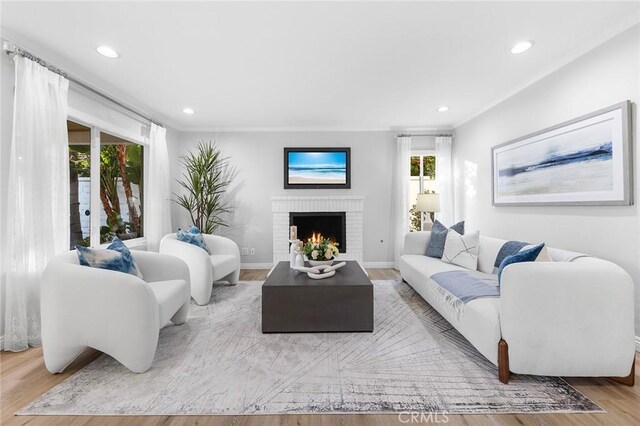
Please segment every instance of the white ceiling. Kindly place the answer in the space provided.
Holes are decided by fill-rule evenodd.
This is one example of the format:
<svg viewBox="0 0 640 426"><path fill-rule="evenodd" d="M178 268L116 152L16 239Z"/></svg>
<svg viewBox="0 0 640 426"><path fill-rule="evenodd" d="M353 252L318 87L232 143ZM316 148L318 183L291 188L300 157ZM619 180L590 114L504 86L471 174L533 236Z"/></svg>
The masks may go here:
<svg viewBox="0 0 640 426"><path fill-rule="evenodd" d="M444 128L454 126L638 21L639 2L526 2L326 3L98 2L2 2L1 21L5 35L97 86L179 129L246 128L299 128L332 129ZM525 39L535 39L535 48L518 56L508 53L514 42ZM110 45L121 54L117 60L106 59L94 51L99 44ZM189 117L181 112L186 105L195 109L197 113ZM445 114L435 111L441 104L451 107Z"/></svg>

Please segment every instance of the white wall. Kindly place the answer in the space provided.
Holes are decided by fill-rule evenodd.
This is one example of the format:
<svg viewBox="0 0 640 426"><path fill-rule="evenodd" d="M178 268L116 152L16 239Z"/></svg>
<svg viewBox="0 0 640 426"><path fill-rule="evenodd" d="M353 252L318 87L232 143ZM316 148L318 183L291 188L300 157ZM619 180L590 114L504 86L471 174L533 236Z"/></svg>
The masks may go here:
<svg viewBox="0 0 640 426"><path fill-rule="evenodd" d="M524 207L491 207L491 147L616 103L626 100L633 101L634 135L638 119L640 64L640 26L635 26L474 119L458 127L454 144L456 217L467 221L469 229L478 229L485 235L533 242L544 241L550 246L588 253L617 263L631 275L636 285L636 335L640 335L640 221L637 205L617 207L606 206ZM635 188L639 187L640 163L635 155Z"/></svg>
<svg viewBox="0 0 640 426"><path fill-rule="evenodd" d="M180 133L179 152L171 147L173 191L179 191L176 179L181 173L177 159L178 155L194 149L200 140L215 141L225 156L229 157L231 166L238 170L230 191L230 196L234 203L235 211L231 218L231 227L220 232L233 238L241 247L253 247L257 250L255 256L243 256L242 263L272 263L272 230L271 195L352 195L364 197L364 262L392 262L393 245L391 241L390 222L391 183L395 132L236 132L231 133ZM348 190L333 189L329 190L284 190L283 185L283 147L319 147L344 146L351 147L352 188ZM190 225L189 220L183 209L174 204L173 213L173 227Z"/></svg>
<svg viewBox="0 0 640 426"><path fill-rule="evenodd" d="M432 151L435 150L435 142L436 136L413 136L411 140L411 149L414 150ZM450 130L446 130L442 133L450 133Z"/></svg>

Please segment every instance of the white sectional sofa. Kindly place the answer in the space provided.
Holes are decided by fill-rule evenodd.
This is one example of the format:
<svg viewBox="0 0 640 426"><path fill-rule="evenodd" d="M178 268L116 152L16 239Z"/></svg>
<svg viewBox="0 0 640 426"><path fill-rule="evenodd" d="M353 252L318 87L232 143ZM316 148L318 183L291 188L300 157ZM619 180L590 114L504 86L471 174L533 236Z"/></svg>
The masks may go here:
<svg viewBox="0 0 640 426"><path fill-rule="evenodd" d="M436 282L430 278L434 273L465 269L425 255L431 232L412 232L405 235L404 250L398 265L403 279L413 288L492 363L498 366L500 380L505 384L509 381L510 373L559 376L609 377L626 384L633 385L635 352L634 337L634 291L632 279L622 268L608 261L549 247L548 252L554 262L532 262L512 264L506 267L502 273L500 297L475 299L464 305L460 312L446 302ZM488 274L492 273L497 255L505 240L480 236L478 270Z"/></svg>

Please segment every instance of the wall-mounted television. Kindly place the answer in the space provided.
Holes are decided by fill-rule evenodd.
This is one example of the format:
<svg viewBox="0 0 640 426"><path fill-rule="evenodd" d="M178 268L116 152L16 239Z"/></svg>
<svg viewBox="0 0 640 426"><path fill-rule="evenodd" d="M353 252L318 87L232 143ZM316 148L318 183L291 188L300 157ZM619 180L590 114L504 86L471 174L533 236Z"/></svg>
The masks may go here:
<svg viewBox="0 0 640 426"><path fill-rule="evenodd" d="M332 148L284 148L284 189L312 189L335 188L347 189L351 187L350 156L350 148L346 147Z"/></svg>

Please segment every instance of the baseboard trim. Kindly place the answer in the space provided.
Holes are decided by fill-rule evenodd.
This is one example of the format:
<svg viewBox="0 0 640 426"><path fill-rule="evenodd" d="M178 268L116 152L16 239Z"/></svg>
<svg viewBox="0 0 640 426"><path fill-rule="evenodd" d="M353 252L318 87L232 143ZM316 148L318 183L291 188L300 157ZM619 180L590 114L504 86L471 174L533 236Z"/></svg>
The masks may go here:
<svg viewBox="0 0 640 426"><path fill-rule="evenodd" d="M393 268L394 266L394 262L363 262L362 264L364 268Z"/></svg>
<svg viewBox="0 0 640 426"><path fill-rule="evenodd" d="M636 352L640 352L640 338L639 336L635 336L635 346Z"/></svg>
<svg viewBox="0 0 640 426"><path fill-rule="evenodd" d="M258 269L265 269L270 270L274 264L270 263L241 263L241 269L253 270Z"/></svg>

